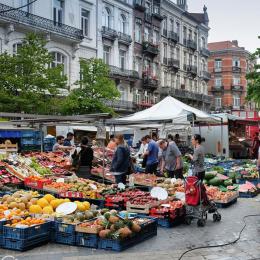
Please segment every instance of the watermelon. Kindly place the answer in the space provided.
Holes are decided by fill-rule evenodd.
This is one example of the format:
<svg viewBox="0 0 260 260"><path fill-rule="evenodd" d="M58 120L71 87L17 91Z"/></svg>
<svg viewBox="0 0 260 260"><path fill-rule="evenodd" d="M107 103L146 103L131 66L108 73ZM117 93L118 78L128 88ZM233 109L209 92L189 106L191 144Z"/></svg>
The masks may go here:
<svg viewBox="0 0 260 260"><path fill-rule="evenodd" d="M228 187L226 186L232 186L233 183L231 179L228 179L224 181L224 186Z"/></svg>
<svg viewBox="0 0 260 260"><path fill-rule="evenodd" d="M221 185L219 186L219 190L223 192L227 192L229 190L227 188Z"/></svg>
<svg viewBox="0 0 260 260"><path fill-rule="evenodd" d="M205 179L208 181L212 179L216 176L216 172L207 172L205 175Z"/></svg>
<svg viewBox="0 0 260 260"><path fill-rule="evenodd" d="M217 177L213 177L215 178L209 180L209 185L218 186L219 186L224 182Z"/></svg>

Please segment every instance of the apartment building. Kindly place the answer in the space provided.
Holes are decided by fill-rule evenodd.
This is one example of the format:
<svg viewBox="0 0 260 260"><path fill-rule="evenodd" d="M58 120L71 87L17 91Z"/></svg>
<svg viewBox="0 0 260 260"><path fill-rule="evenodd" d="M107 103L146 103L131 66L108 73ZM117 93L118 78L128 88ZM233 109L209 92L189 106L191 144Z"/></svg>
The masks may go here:
<svg viewBox="0 0 260 260"><path fill-rule="evenodd" d="M244 113L240 113L239 111L254 110L254 103L247 103L245 99L246 98L247 84L246 75L253 67L255 62L250 59L250 53L245 48L238 45L238 41L233 41L214 42L208 44L211 55L208 61L208 68L211 75L211 79L209 83L209 92L214 96L213 105L214 110L219 111L226 111L243 116L248 116Z"/></svg>
<svg viewBox="0 0 260 260"><path fill-rule="evenodd" d="M83 1L85 0L40 0L35 2L30 5L18 10L13 9L30 3L30 0L0 0L0 52L6 51L11 54L15 54L27 32L34 32L43 34L47 41L46 47L52 54L54 59L51 65L56 66L60 64L64 64L64 72L68 77L68 86L72 87L75 81L79 79L79 74L80 70L79 59L82 58L87 59L92 57L96 57L96 4L95 0Z"/></svg>
<svg viewBox="0 0 260 260"><path fill-rule="evenodd" d="M161 36L162 38L160 47L161 53L160 58L161 90L160 88L161 98L167 95L171 95L190 105L197 107L204 110L209 110L211 99L207 91L207 84L210 79L210 75L207 70L207 60L210 54L207 48L209 25L208 27L209 20L206 7L203 8L203 13L189 13L186 0L177 0L177 4L176 4L169 0L162 0L161 9L161 13L164 19L163 20L161 28Z"/></svg>

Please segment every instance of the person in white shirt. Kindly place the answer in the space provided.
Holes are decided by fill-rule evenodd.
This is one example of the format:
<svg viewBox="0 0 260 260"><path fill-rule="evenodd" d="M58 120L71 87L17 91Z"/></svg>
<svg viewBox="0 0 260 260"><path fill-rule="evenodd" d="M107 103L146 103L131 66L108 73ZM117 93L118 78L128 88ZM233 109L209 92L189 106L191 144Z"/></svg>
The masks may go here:
<svg viewBox="0 0 260 260"><path fill-rule="evenodd" d="M145 168L147 159L147 156L145 156L145 152L147 151L148 147L148 143L146 141L144 137L141 140L141 145L139 150L135 156L136 158L140 157L138 158L143 158L142 167Z"/></svg>

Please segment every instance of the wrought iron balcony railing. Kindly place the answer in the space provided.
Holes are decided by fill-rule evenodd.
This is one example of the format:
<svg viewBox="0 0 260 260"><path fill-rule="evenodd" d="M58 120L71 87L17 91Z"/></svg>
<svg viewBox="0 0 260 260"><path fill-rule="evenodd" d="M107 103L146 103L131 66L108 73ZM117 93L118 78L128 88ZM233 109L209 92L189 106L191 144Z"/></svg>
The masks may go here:
<svg viewBox="0 0 260 260"><path fill-rule="evenodd" d="M241 67L235 66L232 67L232 72L239 73L241 73Z"/></svg>
<svg viewBox="0 0 260 260"><path fill-rule="evenodd" d="M211 78L211 74L207 71L202 71L201 74L201 76L204 80L209 81Z"/></svg>
<svg viewBox="0 0 260 260"><path fill-rule="evenodd" d="M128 111L132 112L136 111L137 106L136 105L134 102L122 100L116 100L112 101L105 101L105 104L110 107L117 111Z"/></svg>
<svg viewBox="0 0 260 260"><path fill-rule="evenodd" d="M176 43L179 42L179 35L176 33L172 31L171 30L168 34L168 39Z"/></svg>
<svg viewBox="0 0 260 260"><path fill-rule="evenodd" d="M159 46L149 42L143 42L143 50L144 52L149 54L155 56L159 54Z"/></svg>
<svg viewBox="0 0 260 260"><path fill-rule="evenodd" d="M151 88L149 89L154 89L158 88L158 79L157 79L147 76L148 77L144 77L143 80L143 84L144 88L149 88L147 89Z"/></svg>
<svg viewBox="0 0 260 260"><path fill-rule="evenodd" d="M117 32L115 32L117 31L108 27L103 26L102 29L101 34L102 32L102 37L107 38L111 40L115 40L118 36Z"/></svg>
<svg viewBox="0 0 260 260"><path fill-rule="evenodd" d="M213 86L212 85L211 92L223 92L224 90L224 86Z"/></svg>
<svg viewBox="0 0 260 260"><path fill-rule="evenodd" d="M135 9L140 10L138 11L144 12L146 9L145 5L145 1L141 0L134 0L134 5Z"/></svg>
<svg viewBox="0 0 260 260"><path fill-rule="evenodd" d="M193 75L197 75L197 66L190 65L186 65L186 70Z"/></svg>
<svg viewBox="0 0 260 260"><path fill-rule="evenodd" d="M197 48L197 43L195 41L191 40L187 40L187 47L193 50L196 50Z"/></svg>
<svg viewBox="0 0 260 260"><path fill-rule="evenodd" d="M209 57L210 55L210 51L209 50L205 48L201 48L200 52L202 53L200 54L206 57Z"/></svg>
<svg viewBox="0 0 260 260"><path fill-rule="evenodd" d="M135 80L139 79L139 74L138 72L133 70L129 70L125 69L110 65L109 67L110 69L110 76L113 77L119 77L128 78L130 80Z"/></svg>
<svg viewBox="0 0 260 260"><path fill-rule="evenodd" d="M232 92L233 91L242 92L243 90L243 86L238 84L234 84L234 82L231 87Z"/></svg>
<svg viewBox="0 0 260 260"><path fill-rule="evenodd" d="M19 23L33 28L52 33L62 36L60 37L69 38L76 41L80 41L84 38L82 30L79 29L71 26L66 25L62 23L59 23L49 19L42 17L17 9L6 12L1 12L11 9L12 7L2 4L0 4L0 20L5 20L3 21L10 22Z"/></svg>
<svg viewBox="0 0 260 260"><path fill-rule="evenodd" d="M162 15L161 14L160 7L158 6L154 6L153 9L152 16L153 16L159 20L162 21L164 19Z"/></svg>
<svg viewBox="0 0 260 260"><path fill-rule="evenodd" d="M120 32L118 32L118 41L127 45L130 45L132 41L132 39L130 35Z"/></svg>
<svg viewBox="0 0 260 260"><path fill-rule="evenodd" d="M171 67L178 69L180 68L180 60L175 59L171 58L169 58L168 61L168 66Z"/></svg>

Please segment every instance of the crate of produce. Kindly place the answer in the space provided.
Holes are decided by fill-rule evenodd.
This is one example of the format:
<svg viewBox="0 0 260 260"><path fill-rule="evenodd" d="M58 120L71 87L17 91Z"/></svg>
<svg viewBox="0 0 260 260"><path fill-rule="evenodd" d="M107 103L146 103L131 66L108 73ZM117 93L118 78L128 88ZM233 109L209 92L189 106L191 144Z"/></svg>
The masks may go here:
<svg viewBox="0 0 260 260"><path fill-rule="evenodd" d="M81 246L91 248L96 248L98 247L98 243L99 239L97 234L92 234L77 232L76 235L76 244L77 246Z"/></svg>
<svg viewBox="0 0 260 260"><path fill-rule="evenodd" d="M219 201L220 202L215 202L216 206L219 208L226 208L236 203L237 202L237 198L238 197L234 198L231 200L227 202L221 202Z"/></svg>
<svg viewBox="0 0 260 260"><path fill-rule="evenodd" d="M58 232L71 234L75 233L75 231L76 225L64 223L62 222L55 221L55 230L56 234Z"/></svg>
<svg viewBox="0 0 260 260"><path fill-rule="evenodd" d="M255 185L256 186L260 183L260 179L258 178L253 179L251 178L247 178L245 177L237 180L238 182L238 184L245 184L247 181Z"/></svg>
<svg viewBox="0 0 260 260"><path fill-rule="evenodd" d="M23 239L5 238L3 241L2 247L6 249L22 251L24 251L35 248L36 246L40 246L48 242L49 240L49 233L45 233L30 239Z"/></svg>
<svg viewBox="0 0 260 260"><path fill-rule="evenodd" d="M81 233L94 234L98 234L103 228L103 226L102 226L97 223L99 221L96 219L94 220L88 221L81 223L77 225L76 226L75 231Z"/></svg>
<svg viewBox="0 0 260 260"><path fill-rule="evenodd" d="M55 243L57 243L69 245L75 245L76 241L76 234L75 232L71 233L57 232L55 232Z"/></svg>
<svg viewBox="0 0 260 260"><path fill-rule="evenodd" d="M42 224L36 225L35 225L24 228L19 228L7 226L3 226L3 236L6 240L6 238L19 239L30 239L47 233L48 234L49 234L51 226L52 221L48 221Z"/></svg>
<svg viewBox="0 0 260 260"><path fill-rule="evenodd" d="M82 192L66 191L62 191L64 192L60 192L59 195L60 197L65 198L82 198L84 197Z"/></svg>
<svg viewBox="0 0 260 260"><path fill-rule="evenodd" d="M127 202L127 207L126 207L128 212L136 213L145 214L149 214L149 213L151 206L149 204L143 205L132 204L131 202Z"/></svg>
<svg viewBox="0 0 260 260"><path fill-rule="evenodd" d="M43 187L44 185L52 183L52 180L48 179L45 179L37 177L28 177L24 179L24 185L31 188L39 189L43 189Z"/></svg>
<svg viewBox="0 0 260 260"><path fill-rule="evenodd" d="M141 226L141 230L139 234L138 235L139 238L138 238L140 242L144 240L157 235L158 218L150 217L142 215L138 215L138 216L135 220L135 222L139 224Z"/></svg>
<svg viewBox="0 0 260 260"><path fill-rule="evenodd" d="M256 190L252 192L251 191L245 192L239 192L239 197L242 198L252 198L257 196L259 192Z"/></svg>

